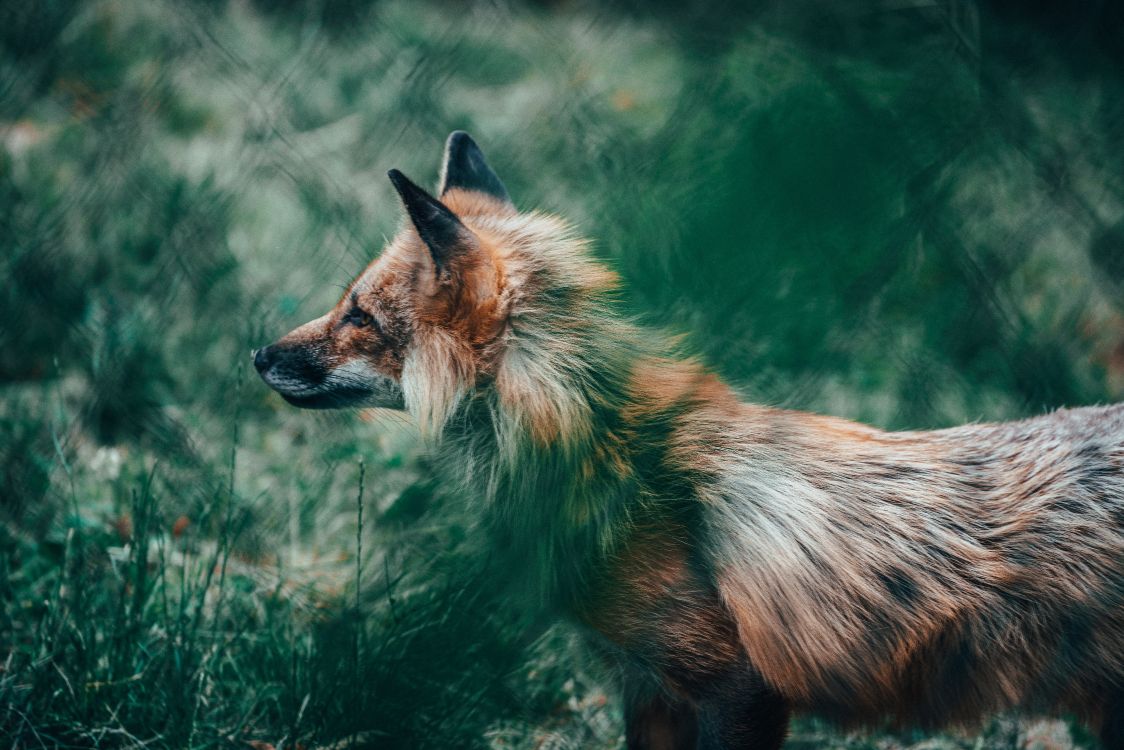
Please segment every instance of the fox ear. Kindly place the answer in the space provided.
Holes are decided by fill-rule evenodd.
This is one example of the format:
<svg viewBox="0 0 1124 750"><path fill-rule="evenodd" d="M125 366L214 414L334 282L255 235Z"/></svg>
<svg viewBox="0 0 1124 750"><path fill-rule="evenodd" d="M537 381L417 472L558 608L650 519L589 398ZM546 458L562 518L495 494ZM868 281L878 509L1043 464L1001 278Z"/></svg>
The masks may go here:
<svg viewBox="0 0 1124 750"><path fill-rule="evenodd" d="M391 169L387 174L399 195L408 214L419 235L428 248L440 275L454 255L478 244L475 235L445 205L408 179L398 169Z"/></svg>
<svg viewBox="0 0 1124 750"><path fill-rule="evenodd" d="M504 185L487 163L482 152L470 136L465 131L455 131L447 138L438 194L443 196L449 189L458 188L483 192L510 205L512 202Z"/></svg>

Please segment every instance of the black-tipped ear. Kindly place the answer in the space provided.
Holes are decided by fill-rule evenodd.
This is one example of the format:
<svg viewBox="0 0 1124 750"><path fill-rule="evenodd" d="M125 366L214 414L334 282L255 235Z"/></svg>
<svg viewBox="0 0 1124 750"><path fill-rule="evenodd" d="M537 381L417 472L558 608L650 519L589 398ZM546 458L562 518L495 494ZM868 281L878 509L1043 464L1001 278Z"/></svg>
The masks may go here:
<svg viewBox="0 0 1124 750"><path fill-rule="evenodd" d="M443 196L450 188L459 188L483 192L509 204L511 200L504 185L487 163L482 152L470 136L463 131L454 131L447 139L438 193Z"/></svg>
<svg viewBox="0 0 1124 750"><path fill-rule="evenodd" d="M459 251L475 245L476 237L445 205L408 179L398 169L390 169L387 174L398 193L411 220L423 241L429 249L439 273L444 269L451 257Z"/></svg>

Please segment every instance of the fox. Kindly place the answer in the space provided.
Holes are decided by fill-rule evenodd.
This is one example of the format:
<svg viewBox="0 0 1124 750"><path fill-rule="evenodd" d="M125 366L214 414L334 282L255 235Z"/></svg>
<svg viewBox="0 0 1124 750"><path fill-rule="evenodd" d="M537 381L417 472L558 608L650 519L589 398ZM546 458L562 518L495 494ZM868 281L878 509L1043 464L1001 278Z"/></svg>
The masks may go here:
<svg viewBox="0 0 1124 750"><path fill-rule="evenodd" d="M472 138L459 130L448 137L435 195L392 168L387 174L406 214L399 230L329 312L251 354L257 372L286 402L301 408L383 407L409 413L447 480L477 502L484 524L545 605L567 617L608 665L621 696L628 749L780 748L793 715L816 715L844 727L969 727L996 712L1075 717L1095 732L1105 750L1124 750L1124 404L1064 409L1021 421L967 425L932 431L886 431L843 419L751 403L670 337L643 327L621 311L621 282L571 223L545 212L520 211Z"/></svg>

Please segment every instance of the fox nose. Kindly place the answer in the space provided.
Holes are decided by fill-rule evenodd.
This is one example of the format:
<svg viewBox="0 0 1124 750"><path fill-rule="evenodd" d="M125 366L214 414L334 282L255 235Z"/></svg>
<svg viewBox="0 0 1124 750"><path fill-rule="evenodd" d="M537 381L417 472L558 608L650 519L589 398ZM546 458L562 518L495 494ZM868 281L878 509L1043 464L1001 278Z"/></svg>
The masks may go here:
<svg viewBox="0 0 1124 750"><path fill-rule="evenodd" d="M254 350L251 354L254 365L259 373L264 373L269 367L271 363L271 359L270 347L267 346Z"/></svg>

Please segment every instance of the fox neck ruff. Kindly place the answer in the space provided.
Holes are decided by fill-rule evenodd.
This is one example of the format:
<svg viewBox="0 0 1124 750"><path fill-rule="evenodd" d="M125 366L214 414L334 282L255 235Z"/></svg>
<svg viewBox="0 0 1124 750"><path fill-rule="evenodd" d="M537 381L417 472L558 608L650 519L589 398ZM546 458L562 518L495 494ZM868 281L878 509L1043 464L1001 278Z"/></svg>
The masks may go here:
<svg viewBox="0 0 1124 750"><path fill-rule="evenodd" d="M538 214L466 221L498 251L491 261L503 273L498 298L508 318L490 368L475 365L481 358L450 350L447 341L423 338L407 361L403 375L407 403L433 444L437 459L459 483L464 493L481 501L498 542L525 571L537 593L547 598L578 594L635 521L658 506L652 487L667 487L672 480L660 475L660 455L670 423L661 404L652 404L637 383L637 372L655 361L686 369L694 366L668 358L665 342L625 320L615 309L617 278L589 256L586 246L559 219Z"/></svg>

